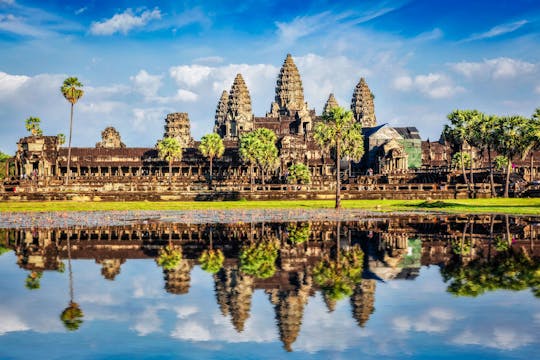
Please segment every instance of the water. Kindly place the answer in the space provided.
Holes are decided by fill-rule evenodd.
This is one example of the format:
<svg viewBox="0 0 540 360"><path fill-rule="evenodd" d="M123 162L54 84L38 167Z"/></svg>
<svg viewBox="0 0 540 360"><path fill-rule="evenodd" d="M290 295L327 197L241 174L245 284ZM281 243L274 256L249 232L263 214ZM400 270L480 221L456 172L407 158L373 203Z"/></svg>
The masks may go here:
<svg viewBox="0 0 540 360"><path fill-rule="evenodd" d="M535 218L442 216L426 214L403 217L367 218L337 222L323 217L313 221L277 222L261 214L254 223L230 213L226 223L205 221L175 222L174 216L103 213L93 220L101 226L72 222L64 228L53 221L41 221L39 229L4 216L0 233L0 298L0 358L11 359L148 359L186 358L205 359L400 358L497 358L534 359L540 349L540 229ZM165 270L155 262L160 250L169 244L181 249L183 259L170 270ZM198 259L211 248L225 257L216 275L203 270ZM41 214L43 218L59 219L62 215ZM72 302L71 313L64 312Z"/></svg>

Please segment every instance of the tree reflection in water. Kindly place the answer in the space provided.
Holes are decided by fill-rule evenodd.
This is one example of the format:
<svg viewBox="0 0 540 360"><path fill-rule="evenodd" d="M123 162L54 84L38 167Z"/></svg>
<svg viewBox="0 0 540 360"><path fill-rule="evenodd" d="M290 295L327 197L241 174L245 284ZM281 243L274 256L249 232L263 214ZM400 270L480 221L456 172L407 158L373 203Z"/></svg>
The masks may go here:
<svg viewBox="0 0 540 360"><path fill-rule="evenodd" d="M352 315L359 327L369 327L369 319L375 312L375 294L378 283L399 279L414 280L421 266L439 265L442 277L448 284L448 291L456 295L473 296L500 289L513 290L531 289L538 297L540 284L540 249L538 245L539 229L532 220L500 217L459 217L426 216L417 218L366 219L361 221L280 223L254 224L238 223L205 225L173 224L136 224L129 226L40 230L11 229L0 232L2 246L15 250L18 266L30 272L28 283L34 289L44 271L63 269L61 258L68 259L70 286L70 303L60 316L67 330L77 330L83 322L83 311L74 300L72 259L96 259L106 280L115 280L122 264L128 259L154 259L163 269L166 291L171 294L188 294L190 287L191 271L196 264L213 276L216 300L222 315L228 317L237 333L244 332L248 324L254 291L264 291L273 307L281 341L286 351L291 351L301 331L304 310L310 298L319 293L329 310L333 310L339 300L349 298Z"/></svg>

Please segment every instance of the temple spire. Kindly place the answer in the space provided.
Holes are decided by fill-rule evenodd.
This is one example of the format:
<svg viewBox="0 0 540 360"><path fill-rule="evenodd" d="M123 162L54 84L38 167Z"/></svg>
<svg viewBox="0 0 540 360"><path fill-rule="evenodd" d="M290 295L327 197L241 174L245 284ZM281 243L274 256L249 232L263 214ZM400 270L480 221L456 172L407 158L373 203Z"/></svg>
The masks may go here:
<svg viewBox="0 0 540 360"><path fill-rule="evenodd" d="M217 105L215 115L215 121L214 132L218 133L222 138L226 136L225 132L226 128L225 123L228 107L228 103L229 95L225 89L222 93Z"/></svg>
<svg viewBox="0 0 540 360"><path fill-rule="evenodd" d="M302 83L300 75L291 55L288 53L279 73L275 90L275 102L272 103L271 110L268 116L275 117L279 115L292 116L294 113L307 110L307 105L304 100L304 96Z"/></svg>
<svg viewBox="0 0 540 360"><path fill-rule="evenodd" d="M333 93L331 93L323 109L323 114L329 113L330 110L335 107L339 107L339 104L335 98Z"/></svg>
<svg viewBox="0 0 540 360"><path fill-rule="evenodd" d="M374 107L374 103L373 101L374 97L367 84L364 78L361 78L356 87L353 94L351 102L351 109L353 113L354 117L356 121L361 123L363 127L372 127L376 126L376 120Z"/></svg>
<svg viewBox="0 0 540 360"><path fill-rule="evenodd" d="M226 124L227 130L225 138L237 138L241 133L253 130L253 118L250 94L243 78L241 74L237 74L234 80L233 84L229 93L227 105Z"/></svg>

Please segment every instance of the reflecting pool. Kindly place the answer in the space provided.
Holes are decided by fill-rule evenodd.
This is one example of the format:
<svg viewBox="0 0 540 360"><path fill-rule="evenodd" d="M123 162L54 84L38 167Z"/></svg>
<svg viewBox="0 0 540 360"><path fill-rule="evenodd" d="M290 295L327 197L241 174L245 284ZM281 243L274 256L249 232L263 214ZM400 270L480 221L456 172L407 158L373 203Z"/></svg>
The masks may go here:
<svg viewBox="0 0 540 360"><path fill-rule="evenodd" d="M227 221L208 221L209 213L188 219L177 214L133 216L102 213L90 222L71 220L59 227L60 214L45 214L31 222L5 215L0 221L0 359L145 359L186 359L371 358L417 358L536 359L540 344L540 219L499 216L452 216L432 214L379 217L343 216L343 221L314 215L312 221L296 215L250 216L224 215Z"/></svg>

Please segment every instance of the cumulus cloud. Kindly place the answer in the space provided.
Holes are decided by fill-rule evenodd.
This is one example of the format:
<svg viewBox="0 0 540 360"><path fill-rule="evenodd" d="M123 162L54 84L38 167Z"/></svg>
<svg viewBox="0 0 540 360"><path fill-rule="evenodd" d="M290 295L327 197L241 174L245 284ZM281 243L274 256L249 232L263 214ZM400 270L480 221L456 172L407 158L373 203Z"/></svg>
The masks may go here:
<svg viewBox="0 0 540 360"><path fill-rule="evenodd" d="M90 29L90 33L94 35L111 35L117 33L127 34L131 29L143 27L152 20L161 19L162 15L160 9L156 8L152 10L136 11L135 12L129 8L122 13L115 14L112 18L99 22L93 22Z"/></svg>
<svg viewBox="0 0 540 360"><path fill-rule="evenodd" d="M488 332L474 331L468 329L459 334L452 339L453 343L461 345L478 345L486 347L504 350L513 350L524 346L534 342L534 338L528 333L522 332L510 327L500 328L502 327L495 327L492 331Z"/></svg>
<svg viewBox="0 0 540 360"><path fill-rule="evenodd" d="M173 332L172 330L171 337L179 339L197 341L207 341L212 339L211 335L209 330L198 323L194 321L187 321L187 322L179 324Z"/></svg>
<svg viewBox="0 0 540 360"><path fill-rule="evenodd" d="M485 32L471 35L466 41L471 41L491 38L499 36L513 32L519 29L529 22L526 20L522 20L518 21L504 24L498 25Z"/></svg>
<svg viewBox="0 0 540 360"><path fill-rule="evenodd" d="M399 91L407 91L416 90L430 98L437 99L450 98L465 91L464 87L454 85L452 80L446 75L439 73L430 73L426 75L418 75L413 78L413 77L406 75L402 75L394 78L393 84L393 88Z"/></svg>
<svg viewBox="0 0 540 360"><path fill-rule="evenodd" d="M436 308L432 308L418 318L414 319L406 316L399 316L393 319L392 322L394 329L399 332L407 332L413 330L418 332L437 333L441 333L447 331L450 327L452 321L458 318L453 312L447 309Z"/></svg>
<svg viewBox="0 0 540 360"><path fill-rule="evenodd" d="M130 79L132 82L136 91L142 94L145 98L150 99L154 98L157 94L162 85L162 75L150 75L146 70L142 69L135 76L131 76Z"/></svg>
<svg viewBox="0 0 540 360"><path fill-rule="evenodd" d="M536 71L537 66L532 63L510 58L500 57L501 58L487 59L481 62L468 62L464 61L458 63L450 64L450 67L456 72L468 78L480 78L503 79L507 79L530 74Z"/></svg>
<svg viewBox="0 0 540 360"><path fill-rule="evenodd" d="M21 319L17 315L12 313L11 311L7 311L3 309L0 310L0 315L2 319L0 323L0 336L10 332L24 331L29 329L29 326Z"/></svg>

